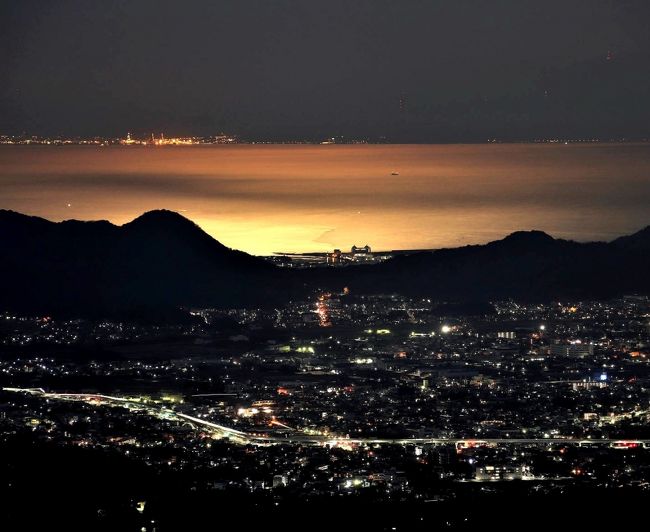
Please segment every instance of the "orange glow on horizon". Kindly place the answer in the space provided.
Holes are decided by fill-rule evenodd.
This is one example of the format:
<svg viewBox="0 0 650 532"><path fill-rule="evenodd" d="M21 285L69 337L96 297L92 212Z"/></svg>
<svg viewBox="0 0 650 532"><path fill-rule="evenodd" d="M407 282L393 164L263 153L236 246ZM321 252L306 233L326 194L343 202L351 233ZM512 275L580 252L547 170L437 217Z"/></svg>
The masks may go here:
<svg viewBox="0 0 650 532"><path fill-rule="evenodd" d="M650 145L446 145L270 146L232 145L161 148L74 146L0 146L0 171L1 207L57 221L68 219L92 220L103 219L122 225L148 210L167 208L188 217L223 244L255 254L290 252L345 250L358 243L368 243L375 250L439 248L487 242L521 229L542 229L557 237L585 240L611 239L649 225L646 206L650 201L647 176L650 172Z"/></svg>

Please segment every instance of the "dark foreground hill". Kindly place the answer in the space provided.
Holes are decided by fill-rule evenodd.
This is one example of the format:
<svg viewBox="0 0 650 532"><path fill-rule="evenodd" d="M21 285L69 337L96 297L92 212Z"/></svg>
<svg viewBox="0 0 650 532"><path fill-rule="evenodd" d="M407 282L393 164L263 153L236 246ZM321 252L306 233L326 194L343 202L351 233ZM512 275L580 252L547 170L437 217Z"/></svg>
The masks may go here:
<svg viewBox="0 0 650 532"><path fill-rule="evenodd" d="M353 289L364 291L379 287L383 290L458 301L481 301L511 298L526 301L545 301L571 298L596 299L637 292L650 293L650 227L635 234L620 238L612 242L581 243L553 238L547 234L539 231L516 232L501 240L486 244L399 256L380 265L351 270L346 276Z"/></svg>
<svg viewBox="0 0 650 532"><path fill-rule="evenodd" d="M267 288L280 273L264 260L227 248L208 235L191 221L174 212L161 210L149 212L122 226L117 226L105 221L90 222L68 221L57 223L8 211L0 211L0 306L25 312L86 314L138 309L149 312L181 305L203 305L238 306L257 303L262 293L268 299L272 293Z"/></svg>
<svg viewBox="0 0 650 532"><path fill-rule="evenodd" d="M68 221L57 223L8 211L0 211L0 310L45 314L101 315L126 311L147 314L183 306L241 307L251 305L261 306L286 303L290 297L301 296L319 289L339 290L348 285L354 293L395 292L440 300L477 301L511 298L530 301L575 298L604 298L631 292L650 293L650 227L609 243L581 243L555 239L540 231L516 232L503 239L488 244L399 256L380 265L302 270L278 269L262 259L225 247L181 215L168 211L151 211L120 227L105 221L91 222Z"/></svg>

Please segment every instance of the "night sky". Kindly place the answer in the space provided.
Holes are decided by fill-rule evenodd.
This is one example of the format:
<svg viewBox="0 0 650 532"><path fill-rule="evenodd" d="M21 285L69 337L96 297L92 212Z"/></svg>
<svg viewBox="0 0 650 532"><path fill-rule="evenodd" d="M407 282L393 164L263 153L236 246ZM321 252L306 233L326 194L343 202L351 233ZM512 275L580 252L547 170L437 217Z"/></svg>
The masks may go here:
<svg viewBox="0 0 650 532"><path fill-rule="evenodd" d="M650 137L650 2L643 0L360 1L208 0L56 0L4 0L0 5L0 133L88 135L124 135L126 131L177 134L209 134L225 131L258 139L318 138L332 135L385 137L394 141L439 141L531 138L555 136Z"/></svg>

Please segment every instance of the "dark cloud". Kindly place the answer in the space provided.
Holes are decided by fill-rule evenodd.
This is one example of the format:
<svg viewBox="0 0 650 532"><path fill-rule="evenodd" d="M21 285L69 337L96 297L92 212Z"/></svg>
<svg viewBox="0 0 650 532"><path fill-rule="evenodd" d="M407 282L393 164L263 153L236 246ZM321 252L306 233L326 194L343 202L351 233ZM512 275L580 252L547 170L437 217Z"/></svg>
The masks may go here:
<svg viewBox="0 0 650 532"><path fill-rule="evenodd" d="M565 0L423 1L358 0L353 2L294 0L119 0L95 2L84 0L7 0L0 5L0 129L10 132L22 131L79 134L122 134L127 130L207 134L226 129L252 136L291 137L341 134L381 136L407 140L483 139L488 136L524 137L554 135L646 135L650 116L650 80L647 67L650 57L650 3L643 1ZM400 94L406 103L400 113Z"/></svg>

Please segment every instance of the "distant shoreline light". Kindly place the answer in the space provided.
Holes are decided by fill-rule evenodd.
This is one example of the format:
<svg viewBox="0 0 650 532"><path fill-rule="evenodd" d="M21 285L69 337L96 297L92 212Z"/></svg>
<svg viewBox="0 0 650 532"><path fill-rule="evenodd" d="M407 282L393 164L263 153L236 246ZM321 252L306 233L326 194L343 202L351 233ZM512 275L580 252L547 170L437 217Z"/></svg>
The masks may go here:
<svg viewBox="0 0 650 532"><path fill-rule="evenodd" d="M206 136L167 136L163 133L136 136L128 132L125 137L100 136L76 136L16 135L0 135L0 145L50 145L55 146L78 145L103 146L196 146L229 144L266 145L335 145L360 145L369 144L373 145L436 144L580 144L603 143L650 143L650 138L615 137L611 138L596 137L568 138L560 137L554 138L506 139L490 138L477 140L459 139L444 141L426 141L408 142L397 140L391 140L385 137L369 138L360 138L339 136L320 139L245 139L238 135L222 133Z"/></svg>

